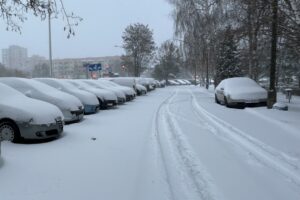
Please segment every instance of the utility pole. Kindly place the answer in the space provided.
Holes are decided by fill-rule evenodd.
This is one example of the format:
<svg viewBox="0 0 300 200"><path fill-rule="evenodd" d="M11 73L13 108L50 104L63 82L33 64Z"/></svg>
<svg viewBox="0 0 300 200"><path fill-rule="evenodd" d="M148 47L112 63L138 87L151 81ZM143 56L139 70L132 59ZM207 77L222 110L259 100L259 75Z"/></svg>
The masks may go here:
<svg viewBox="0 0 300 200"><path fill-rule="evenodd" d="M272 11L273 15L272 20L272 38L271 40L272 44L271 51L271 57L270 76L270 84L268 94L268 98L267 105L270 110L276 102L277 100L277 94L275 85L276 79L276 69L277 49L277 44L278 36L277 32L278 26L278 0L272 0Z"/></svg>
<svg viewBox="0 0 300 200"><path fill-rule="evenodd" d="M209 89L209 49L207 49L206 62L206 89Z"/></svg>
<svg viewBox="0 0 300 200"><path fill-rule="evenodd" d="M50 77L53 77L53 68L52 53L52 43L51 28L51 12L52 14L51 7L51 0L48 0L48 22L49 38L49 56L50 72Z"/></svg>

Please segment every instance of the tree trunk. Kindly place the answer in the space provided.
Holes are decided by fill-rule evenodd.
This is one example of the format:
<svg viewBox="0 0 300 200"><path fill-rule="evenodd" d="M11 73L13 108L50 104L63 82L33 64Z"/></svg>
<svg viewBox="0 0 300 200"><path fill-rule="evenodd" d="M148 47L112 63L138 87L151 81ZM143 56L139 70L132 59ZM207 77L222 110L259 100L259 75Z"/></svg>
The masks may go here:
<svg viewBox="0 0 300 200"><path fill-rule="evenodd" d="M248 73L250 78L252 78L253 66L253 31L252 20L252 16L251 16L253 11L252 8L251 4L253 3L250 3L250 5L248 5L247 18L248 22L248 30L249 46L249 64L248 62L249 66Z"/></svg>
<svg viewBox="0 0 300 200"><path fill-rule="evenodd" d="M268 107L269 109L273 107L277 100L277 96L275 84L276 78L276 69L277 49L277 40L278 36L277 32L278 24L278 0L272 0L272 11L273 15L272 20L272 36L271 43L272 41L271 56L270 76L270 86L268 94L268 103L267 101Z"/></svg>

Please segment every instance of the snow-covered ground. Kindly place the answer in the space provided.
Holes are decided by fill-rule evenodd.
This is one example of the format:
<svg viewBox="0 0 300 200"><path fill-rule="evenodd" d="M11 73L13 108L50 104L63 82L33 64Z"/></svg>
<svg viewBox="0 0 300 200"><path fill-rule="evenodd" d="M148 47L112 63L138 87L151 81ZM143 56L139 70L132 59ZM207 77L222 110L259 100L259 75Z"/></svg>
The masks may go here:
<svg viewBox="0 0 300 200"><path fill-rule="evenodd" d="M63 137L57 140L46 143L34 144L15 144L7 142L2 143L2 162L0 159L0 200L64 200L68 199L77 200L87 199L132 200L186 200L248 200L259 199L270 200L283 199L300 200L300 122L300 98L293 98L289 111L268 110L264 107L240 109L230 109L214 103L214 96L212 92L204 89L192 86L159 89L115 109L103 111L95 115L86 116L83 122L66 126ZM285 101L281 95L280 101Z"/></svg>

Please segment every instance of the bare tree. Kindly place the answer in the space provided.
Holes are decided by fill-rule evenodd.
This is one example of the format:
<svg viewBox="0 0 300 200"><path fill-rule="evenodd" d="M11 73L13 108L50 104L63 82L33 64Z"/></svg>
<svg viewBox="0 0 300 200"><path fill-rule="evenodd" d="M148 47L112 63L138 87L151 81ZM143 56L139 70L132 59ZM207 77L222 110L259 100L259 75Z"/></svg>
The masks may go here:
<svg viewBox="0 0 300 200"><path fill-rule="evenodd" d="M78 16L73 13L68 13L64 5L63 0L49 0L47 2L40 0L0 0L0 17L6 24L6 30L21 32L21 27L20 23L24 22L28 19L28 15L32 14L37 17L41 17L41 20L45 20L49 12L51 15L57 17L61 16L65 22L64 30L67 32L67 36L68 38L73 35L75 35L74 26L77 26L79 21L82 21L82 18Z"/></svg>

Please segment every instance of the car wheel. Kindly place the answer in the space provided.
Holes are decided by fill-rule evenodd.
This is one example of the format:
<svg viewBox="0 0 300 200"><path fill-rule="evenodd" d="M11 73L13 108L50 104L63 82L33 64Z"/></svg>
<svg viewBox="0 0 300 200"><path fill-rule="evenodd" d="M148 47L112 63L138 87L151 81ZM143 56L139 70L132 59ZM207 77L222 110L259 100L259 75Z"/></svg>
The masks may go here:
<svg viewBox="0 0 300 200"><path fill-rule="evenodd" d="M0 140L5 140L14 142L18 142L20 140L20 136L18 127L13 123L9 121L3 121L5 122L0 122Z"/></svg>
<svg viewBox="0 0 300 200"><path fill-rule="evenodd" d="M217 95L215 95L215 103L220 104L220 102L217 97Z"/></svg>

